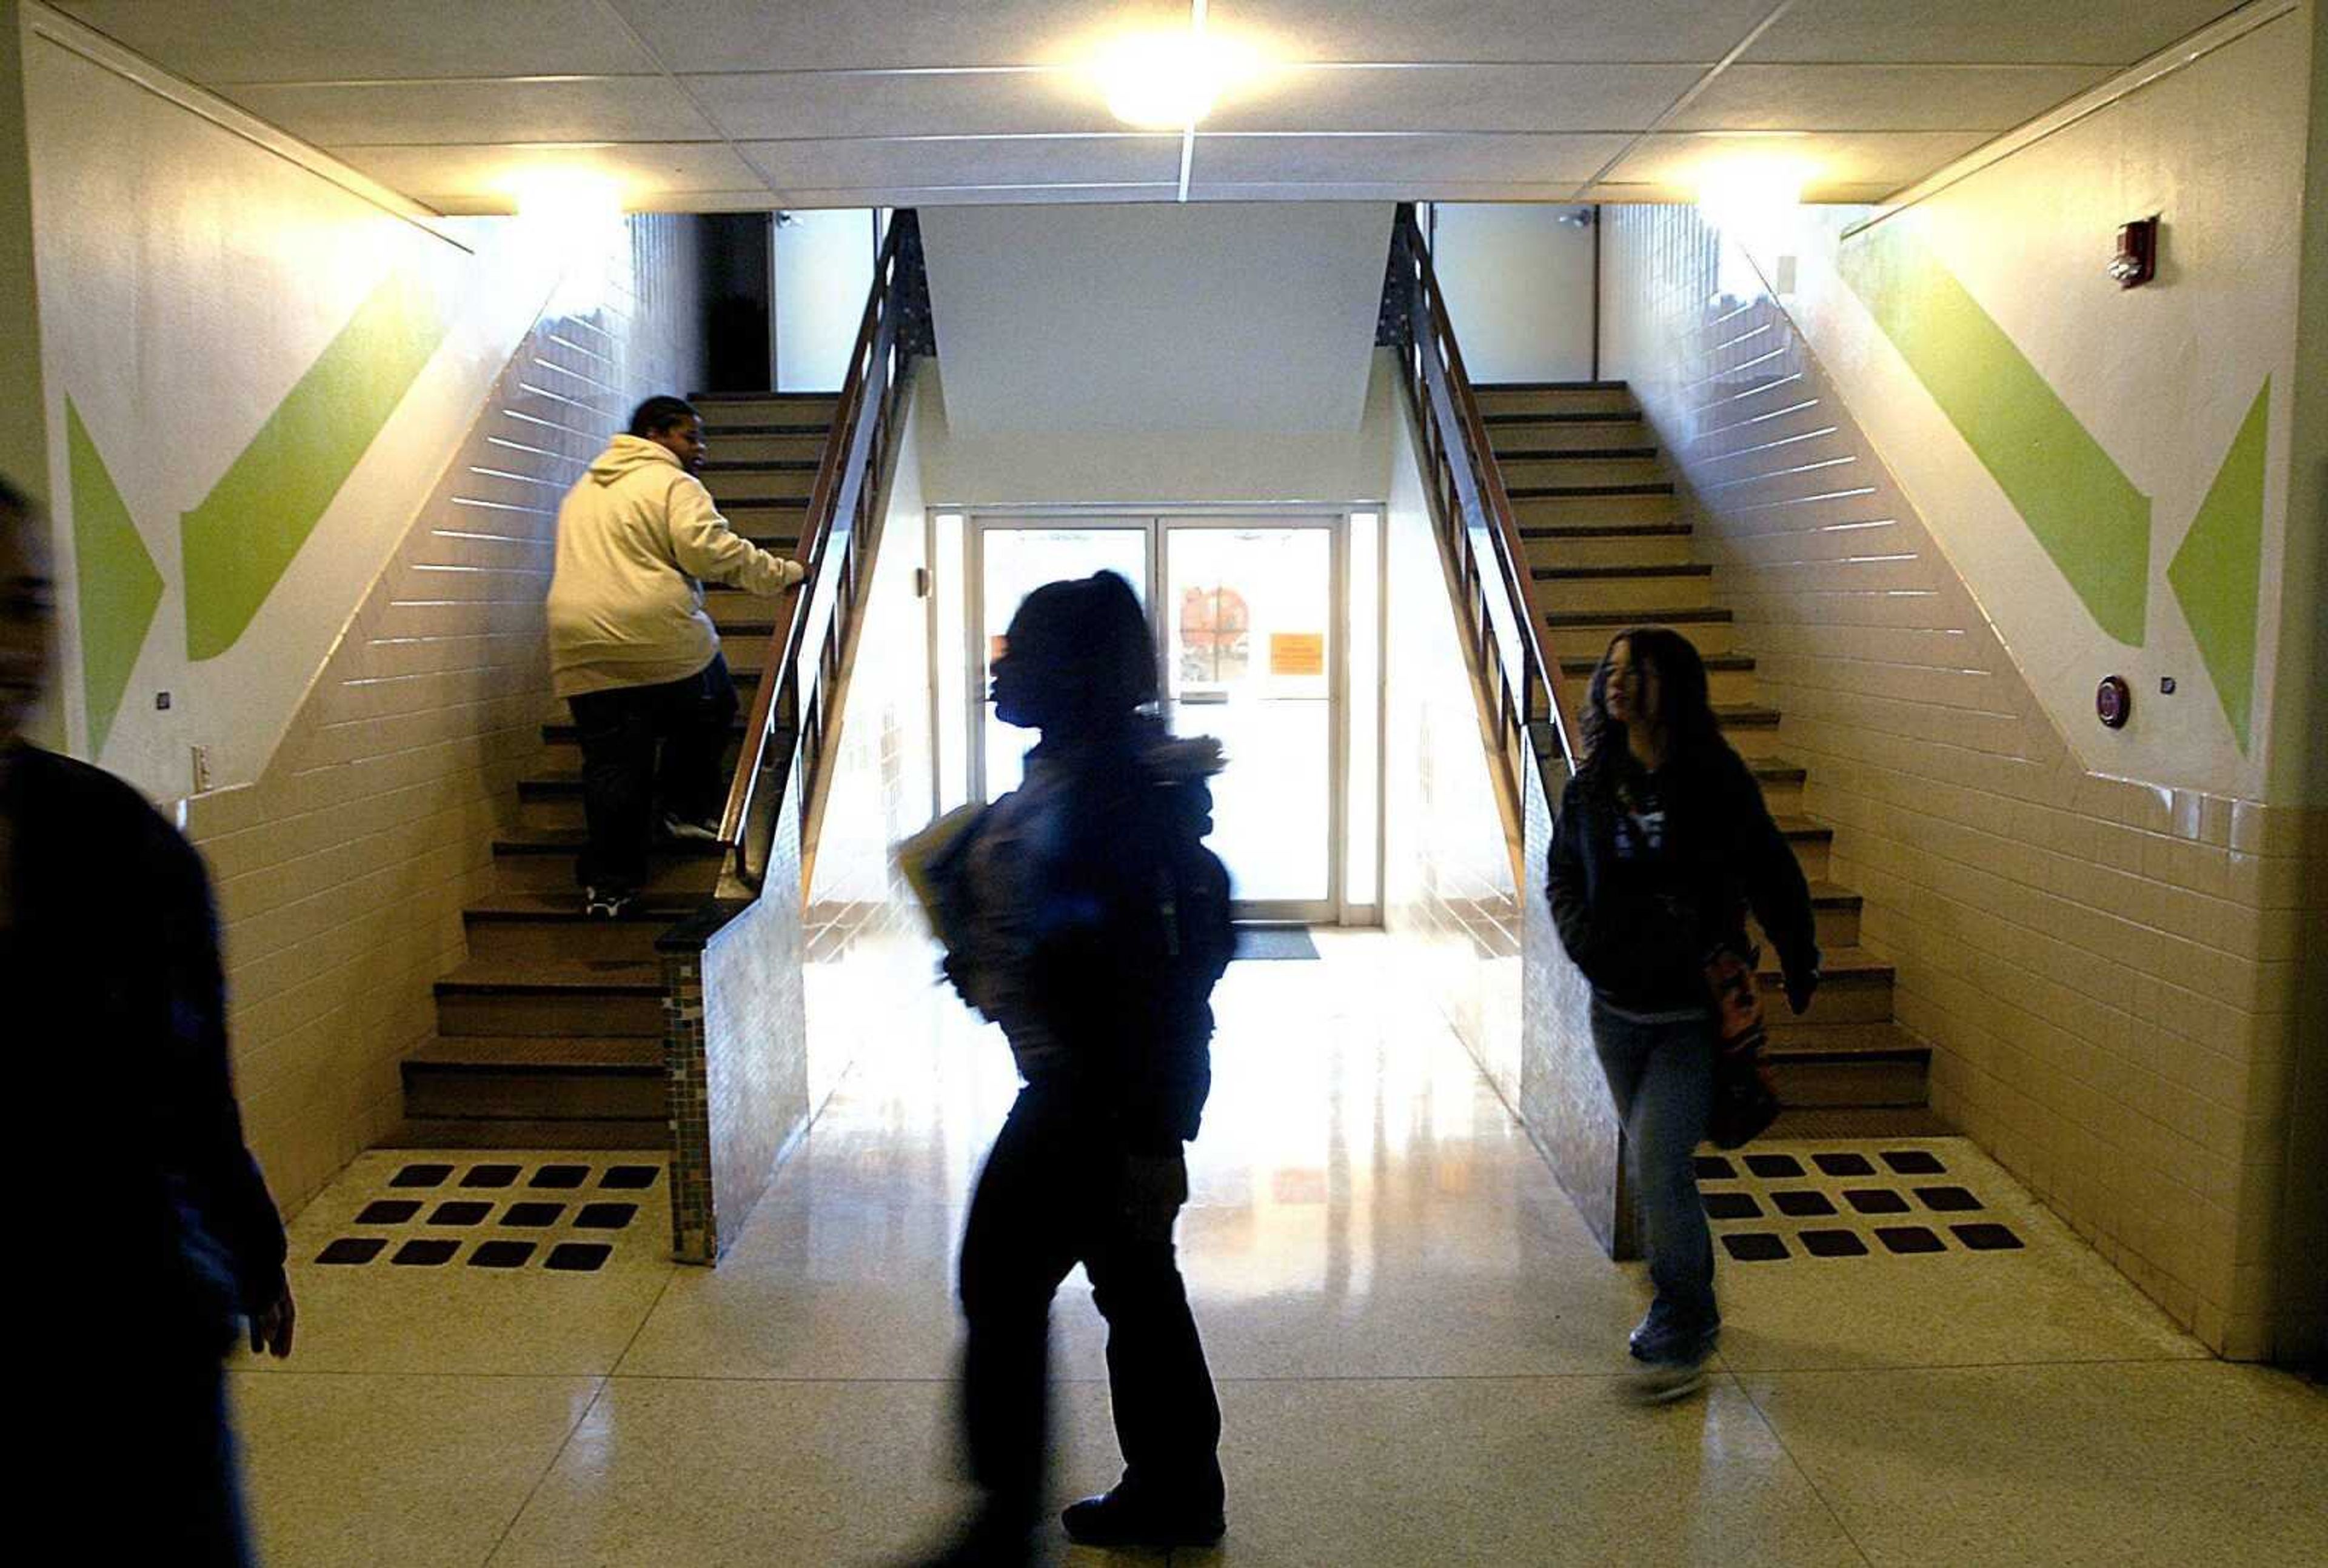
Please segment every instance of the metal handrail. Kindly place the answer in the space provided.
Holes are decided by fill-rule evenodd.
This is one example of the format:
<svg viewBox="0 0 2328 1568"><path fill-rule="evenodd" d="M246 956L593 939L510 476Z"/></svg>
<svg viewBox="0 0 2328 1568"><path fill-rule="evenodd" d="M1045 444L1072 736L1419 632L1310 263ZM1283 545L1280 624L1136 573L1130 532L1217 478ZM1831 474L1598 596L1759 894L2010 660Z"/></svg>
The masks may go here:
<svg viewBox="0 0 2328 1568"><path fill-rule="evenodd" d="M866 580L866 562L877 541L879 482L888 454L906 366L915 353L927 352L927 299L915 212L902 209L893 213L812 487L795 556L807 574L802 585L787 591L782 636L772 638L718 830L729 850L719 885L722 897L751 897L763 884L784 792L796 753L804 760L803 817L822 766L827 699L843 665ZM820 649L814 666L803 671L803 656L812 645Z"/></svg>
<svg viewBox="0 0 2328 1568"><path fill-rule="evenodd" d="M1539 768L1556 758L1572 769L1582 764L1581 731L1548 637L1546 618L1535 592L1527 554L1414 209L1402 203L1394 229L1392 269L1394 286L1404 292L1405 319L1400 343L1408 390L1422 436L1426 467L1449 524L1445 542L1472 611L1466 625L1499 711L1501 739L1516 782L1518 766L1531 759ZM1547 792L1557 799L1559 780L1546 777Z"/></svg>

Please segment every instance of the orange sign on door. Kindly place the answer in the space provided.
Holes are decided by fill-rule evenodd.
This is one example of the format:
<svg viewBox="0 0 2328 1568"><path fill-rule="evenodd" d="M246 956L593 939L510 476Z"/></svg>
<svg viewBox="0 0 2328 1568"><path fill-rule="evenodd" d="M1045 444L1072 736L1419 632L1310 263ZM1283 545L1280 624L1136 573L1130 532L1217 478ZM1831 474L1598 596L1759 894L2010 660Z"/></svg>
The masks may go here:
<svg viewBox="0 0 2328 1568"><path fill-rule="evenodd" d="M1272 675L1285 677L1314 677L1325 674L1325 635L1321 633L1272 634L1270 667Z"/></svg>

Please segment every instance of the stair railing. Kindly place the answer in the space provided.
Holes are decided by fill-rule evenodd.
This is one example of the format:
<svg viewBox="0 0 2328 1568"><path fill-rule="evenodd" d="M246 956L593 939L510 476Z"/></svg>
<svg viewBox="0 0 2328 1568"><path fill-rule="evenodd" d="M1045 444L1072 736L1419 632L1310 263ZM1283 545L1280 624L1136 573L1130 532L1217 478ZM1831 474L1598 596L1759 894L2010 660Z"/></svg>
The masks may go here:
<svg viewBox="0 0 2328 1568"><path fill-rule="evenodd" d="M1583 759L1572 695L1562 686L1525 546L1414 209L1403 202L1395 219L1382 335L1400 350L1403 382L1422 447L1422 457L1443 552L1463 610L1464 628L1504 768L1497 785L1516 831L1525 768L1542 769L1546 796L1556 803L1566 777Z"/></svg>
<svg viewBox="0 0 2328 1568"><path fill-rule="evenodd" d="M891 218L808 503L796 556L807 573L803 585L786 594L751 709L718 832L729 849L718 891L721 900L748 900L761 890L797 756L803 843L812 841L813 820L828 766L827 732L839 709L838 686L861 624L863 598L882 521L882 486L912 359L935 348L916 212L898 209Z"/></svg>

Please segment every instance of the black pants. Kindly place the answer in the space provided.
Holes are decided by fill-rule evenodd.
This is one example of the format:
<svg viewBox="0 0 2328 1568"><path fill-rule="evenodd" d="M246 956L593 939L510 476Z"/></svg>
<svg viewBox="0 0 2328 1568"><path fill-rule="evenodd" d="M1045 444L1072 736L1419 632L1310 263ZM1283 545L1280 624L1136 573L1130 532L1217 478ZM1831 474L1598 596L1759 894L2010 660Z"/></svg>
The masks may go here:
<svg viewBox="0 0 2328 1568"><path fill-rule="evenodd" d="M718 654L695 676L666 683L589 692L569 699L580 742L588 843L577 864L577 878L584 886L611 891L634 891L646 878L646 859L657 808L684 821L709 822L723 809L728 783L723 765L738 705L736 690L723 655Z"/></svg>
<svg viewBox="0 0 2328 1568"><path fill-rule="evenodd" d="M1084 1266L1109 1331L1106 1353L1114 1422L1125 1464L1123 1485L1190 1509L1219 1507L1224 1487L1216 1456L1222 1422L1209 1372L1175 1258L1171 1232L1178 1207L1138 1213L1124 1203L1122 1156L1102 1115L1082 1105L1072 1084L1037 1084L1023 1089L988 1158L972 1199L961 1260L961 1299L968 1327L962 1389L962 1418L972 1479L982 1490L990 1516L1013 1526L1032 1523L1042 1506L1047 1460L1048 1309L1058 1286L1078 1261Z"/></svg>

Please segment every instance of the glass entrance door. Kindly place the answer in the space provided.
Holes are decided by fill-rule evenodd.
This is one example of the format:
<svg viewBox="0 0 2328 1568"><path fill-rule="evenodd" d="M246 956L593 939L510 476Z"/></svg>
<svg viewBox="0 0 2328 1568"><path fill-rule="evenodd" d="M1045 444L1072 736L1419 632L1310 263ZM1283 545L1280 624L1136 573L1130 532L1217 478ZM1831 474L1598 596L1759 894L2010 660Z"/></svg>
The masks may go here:
<svg viewBox="0 0 2328 1568"><path fill-rule="evenodd" d="M1125 577L1147 610L1157 641L1165 718L1175 734L1218 737L1229 765L1213 783L1216 829L1209 841L1234 877L1241 917L1320 922L1337 919L1342 889L1341 778L1344 737L1338 517L978 518L972 521L969 633L975 718L970 754L972 798L990 801L1018 786L1035 734L1000 724L990 703L990 669L1004 631L1026 594L1047 583L1108 569Z"/></svg>
<svg viewBox="0 0 2328 1568"><path fill-rule="evenodd" d="M1254 917L1318 921L1333 917L1338 887L1337 759L1338 749L1335 531L1330 521L1166 520L1160 527L1166 718L1176 734L1215 736L1222 741L1230 766L1214 783L1216 831L1210 842L1234 875L1239 903Z"/></svg>

